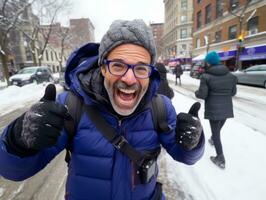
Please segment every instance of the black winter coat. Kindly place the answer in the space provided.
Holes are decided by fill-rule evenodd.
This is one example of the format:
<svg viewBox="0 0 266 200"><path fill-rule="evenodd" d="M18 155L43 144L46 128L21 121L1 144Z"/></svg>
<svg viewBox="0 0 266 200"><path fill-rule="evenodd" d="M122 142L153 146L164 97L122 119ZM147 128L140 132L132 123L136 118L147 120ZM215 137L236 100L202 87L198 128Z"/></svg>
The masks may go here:
<svg viewBox="0 0 266 200"><path fill-rule="evenodd" d="M237 89L236 88L237 78L229 72L228 68L223 65L214 65L205 70L205 73L201 76L200 85L199 89L195 93L196 97L205 100L205 116L204 114L205 119L216 120L222 120L234 117L233 110L232 96L236 94Z"/></svg>
<svg viewBox="0 0 266 200"><path fill-rule="evenodd" d="M171 99L174 97L174 93L172 88L170 87L166 76L167 72L165 68L166 67L161 67L157 69L159 70L158 71L160 75L160 83L159 87L157 91L158 94L161 94L166 96Z"/></svg>

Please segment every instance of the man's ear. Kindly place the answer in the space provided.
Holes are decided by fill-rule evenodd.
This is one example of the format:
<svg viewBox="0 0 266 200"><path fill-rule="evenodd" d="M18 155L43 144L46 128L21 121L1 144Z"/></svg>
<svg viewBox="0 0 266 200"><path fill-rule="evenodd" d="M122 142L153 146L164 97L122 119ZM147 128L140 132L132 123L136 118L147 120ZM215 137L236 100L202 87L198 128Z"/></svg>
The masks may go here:
<svg viewBox="0 0 266 200"><path fill-rule="evenodd" d="M106 67L103 65L101 65L101 72L104 77L105 77L106 71Z"/></svg>

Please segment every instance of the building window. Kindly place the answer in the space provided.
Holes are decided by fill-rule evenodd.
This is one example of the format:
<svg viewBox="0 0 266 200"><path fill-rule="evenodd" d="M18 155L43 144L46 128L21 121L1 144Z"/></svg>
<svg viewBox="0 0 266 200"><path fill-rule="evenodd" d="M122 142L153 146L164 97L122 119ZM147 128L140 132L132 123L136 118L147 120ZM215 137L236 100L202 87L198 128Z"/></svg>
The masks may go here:
<svg viewBox="0 0 266 200"><path fill-rule="evenodd" d="M180 30L181 34L180 38L183 39L183 38L187 38L187 29L185 28L183 28Z"/></svg>
<svg viewBox="0 0 266 200"><path fill-rule="evenodd" d="M239 4L239 0L230 0L230 9L231 11L236 9L237 8Z"/></svg>
<svg viewBox="0 0 266 200"><path fill-rule="evenodd" d="M182 10L186 10L187 8L187 0L181 0L181 8Z"/></svg>
<svg viewBox="0 0 266 200"><path fill-rule="evenodd" d="M216 18L218 18L222 16L223 16L223 7L222 0L216 0Z"/></svg>
<svg viewBox="0 0 266 200"><path fill-rule="evenodd" d="M187 50L187 45L186 44L182 44L182 46L181 44L182 50Z"/></svg>
<svg viewBox="0 0 266 200"><path fill-rule="evenodd" d="M187 16L186 15L182 15L181 18L181 23L183 23L187 22Z"/></svg>
<svg viewBox="0 0 266 200"><path fill-rule="evenodd" d="M211 22L211 4L210 4L206 6L205 9L205 24L207 24Z"/></svg>
<svg viewBox="0 0 266 200"><path fill-rule="evenodd" d="M53 52L51 51L50 53L51 57L51 61L54 61Z"/></svg>
<svg viewBox="0 0 266 200"><path fill-rule="evenodd" d="M235 25L231 26L230 25L228 35L228 39L235 39L237 35L237 26Z"/></svg>
<svg viewBox="0 0 266 200"><path fill-rule="evenodd" d="M180 54L185 54L187 49L187 45L186 44L182 44L180 47Z"/></svg>
<svg viewBox="0 0 266 200"><path fill-rule="evenodd" d="M202 25L202 14L200 10L197 14L197 28L200 28Z"/></svg>
<svg viewBox="0 0 266 200"><path fill-rule="evenodd" d="M216 32L215 33L215 42L218 42L216 43L221 42L222 32L223 31L218 31Z"/></svg>
<svg viewBox="0 0 266 200"><path fill-rule="evenodd" d="M57 61L58 59L57 52L55 52L55 57Z"/></svg>
<svg viewBox="0 0 266 200"><path fill-rule="evenodd" d="M200 38L197 38L196 41L196 48L199 48L200 46Z"/></svg>
<svg viewBox="0 0 266 200"><path fill-rule="evenodd" d="M49 61L49 55L47 49L46 52L46 60Z"/></svg>
<svg viewBox="0 0 266 200"><path fill-rule="evenodd" d="M252 18L248 21L247 27L249 36L250 35L255 34L258 32L258 25L259 17L257 16Z"/></svg>

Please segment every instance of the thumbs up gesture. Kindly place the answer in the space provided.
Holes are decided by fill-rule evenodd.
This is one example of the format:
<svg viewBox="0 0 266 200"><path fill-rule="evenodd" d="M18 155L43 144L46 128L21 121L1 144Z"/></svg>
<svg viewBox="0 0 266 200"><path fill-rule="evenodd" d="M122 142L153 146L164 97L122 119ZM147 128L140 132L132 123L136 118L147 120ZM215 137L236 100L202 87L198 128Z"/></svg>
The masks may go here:
<svg viewBox="0 0 266 200"><path fill-rule="evenodd" d="M203 130L202 126L198 117L198 112L201 106L199 102L195 102L191 107L188 113L180 113L177 115L176 126L176 135L177 143L181 145L185 150L190 150L196 147L198 143Z"/></svg>
<svg viewBox="0 0 266 200"><path fill-rule="evenodd" d="M49 84L46 88L44 95L39 102L33 105L30 110L25 113L22 120L16 120L22 124L16 127L21 127L21 131L18 132L14 138L18 141L14 142L24 149L28 149L38 151L51 146L55 145L59 136L64 124L65 119L70 118L66 107L56 102L55 103L56 95L56 90L55 85Z"/></svg>

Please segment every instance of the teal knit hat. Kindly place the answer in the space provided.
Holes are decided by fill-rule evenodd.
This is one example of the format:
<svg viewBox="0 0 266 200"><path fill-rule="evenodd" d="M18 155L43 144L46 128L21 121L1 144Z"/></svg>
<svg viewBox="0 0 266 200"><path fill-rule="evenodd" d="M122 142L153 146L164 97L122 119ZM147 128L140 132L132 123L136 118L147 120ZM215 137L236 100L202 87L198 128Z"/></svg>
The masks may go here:
<svg viewBox="0 0 266 200"><path fill-rule="evenodd" d="M211 65L216 65L220 63L220 58L218 54L214 51L211 52L210 52L206 55L205 59L205 63L206 62Z"/></svg>

